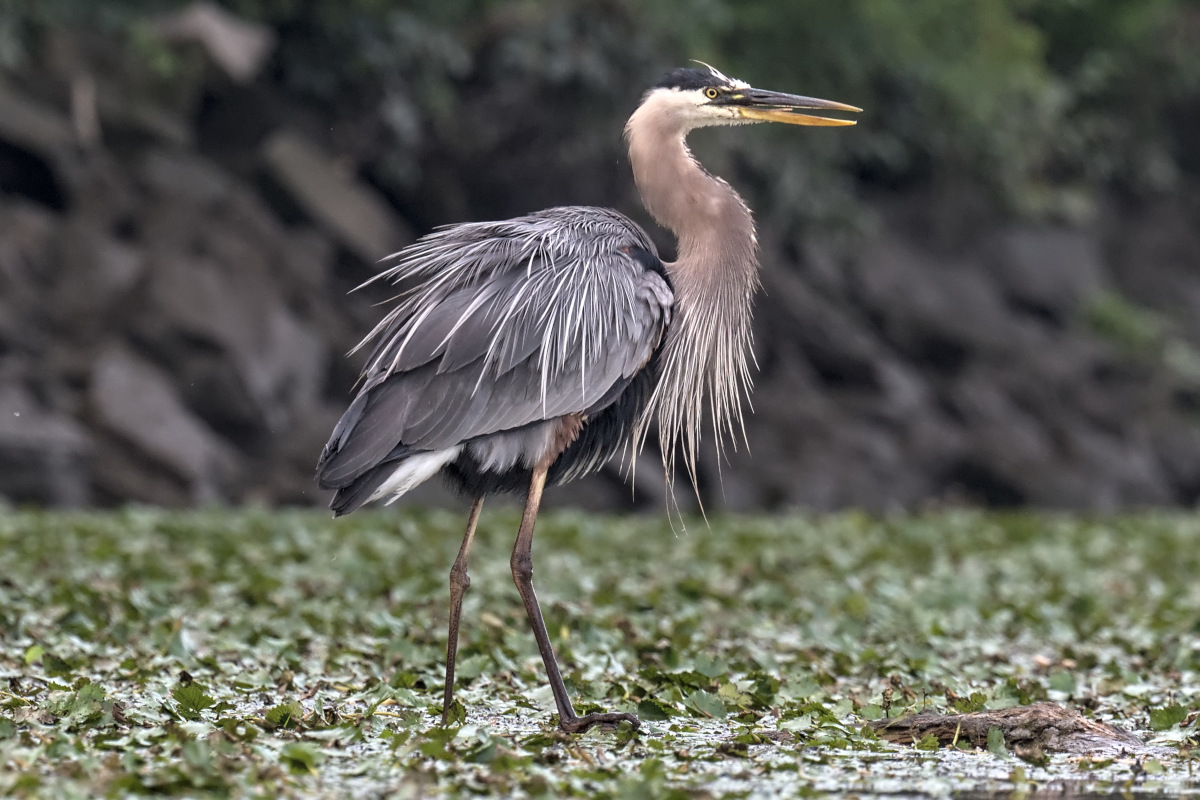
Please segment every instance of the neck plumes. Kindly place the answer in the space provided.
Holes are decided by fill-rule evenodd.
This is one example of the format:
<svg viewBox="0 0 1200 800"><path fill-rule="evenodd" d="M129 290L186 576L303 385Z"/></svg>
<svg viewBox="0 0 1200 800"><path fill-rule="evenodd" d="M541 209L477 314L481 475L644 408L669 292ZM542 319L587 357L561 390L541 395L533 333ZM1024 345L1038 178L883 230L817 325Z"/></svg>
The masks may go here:
<svg viewBox="0 0 1200 800"><path fill-rule="evenodd" d="M626 134L635 180L645 206L655 220L675 234L678 242L678 260L663 264L673 283L676 300L672 321L659 358L660 378L638 425L636 444L643 443L650 420L658 420L661 450L669 481L674 473L675 458L680 446L690 480L696 486L696 462L706 398L718 451L742 429L742 403L750 388L751 301L758 284L757 242L751 212L730 185L706 172L686 147L687 125L650 109L647 102L628 120Z"/></svg>

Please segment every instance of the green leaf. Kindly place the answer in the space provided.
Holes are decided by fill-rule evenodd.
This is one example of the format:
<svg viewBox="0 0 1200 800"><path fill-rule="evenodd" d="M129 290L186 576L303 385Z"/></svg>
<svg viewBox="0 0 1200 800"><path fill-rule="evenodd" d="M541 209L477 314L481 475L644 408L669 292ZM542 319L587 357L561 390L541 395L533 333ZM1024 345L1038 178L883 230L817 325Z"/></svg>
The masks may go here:
<svg viewBox="0 0 1200 800"><path fill-rule="evenodd" d="M760 707L765 708L771 705L779 691L781 684L779 679L763 673L757 673L750 676L754 678L754 686L752 692L754 702Z"/></svg>
<svg viewBox="0 0 1200 800"><path fill-rule="evenodd" d="M1077 687L1075 678L1071 673L1064 670L1060 670L1051 674L1049 678L1049 689L1069 694L1075 693Z"/></svg>
<svg viewBox="0 0 1200 800"><path fill-rule="evenodd" d="M728 666L721 659L709 656L706 654L702 654L696 657L693 669L711 680L719 677L725 674L728 670Z"/></svg>
<svg viewBox="0 0 1200 800"><path fill-rule="evenodd" d="M265 724L270 728L289 728L296 727L304 715L304 708L295 700L276 706L268 710L264 717Z"/></svg>
<svg viewBox="0 0 1200 800"><path fill-rule="evenodd" d="M419 744L418 749L425 755L437 760L446 761L452 761L456 760L456 756L453 750L449 749L449 740L431 738Z"/></svg>
<svg viewBox="0 0 1200 800"><path fill-rule="evenodd" d="M211 770L213 762L211 749L205 740L193 739L183 743L181 747L181 754L186 762L198 771L205 773Z"/></svg>
<svg viewBox="0 0 1200 800"><path fill-rule="evenodd" d="M1001 757L1007 757L1009 754L1002 731L997 726L989 727L987 741L987 749L994 755Z"/></svg>
<svg viewBox="0 0 1200 800"><path fill-rule="evenodd" d="M398 670L392 677L388 684L394 688L412 688L419 682L420 676L416 673L410 670ZM462 669L461 665L457 668Z"/></svg>
<svg viewBox="0 0 1200 800"><path fill-rule="evenodd" d="M41 659L45 652L45 648L39 644L35 644L26 649L24 656L25 665L31 665Z"/></svg>
<svg viewBox="0 0 1200 800"><path fill-rule="evenodd" d="M658 758L648 758L642 761L639 770L643 778L647 781L661 781L666 777L667 773L666 767L662 759Z"/></svg>
<svg viewBox="0 0 1200 800"><path fill-rule="evenodd" d="M458 660L455 673L456 677L456 681L460 679L469 681L492 669L492 659L487 654L479 654Z"/></svg>
<svg viewBox="0 0 1200 800"><path fill-rule="evenodd" d="M456 697L453 700L446 716L446 724L450 726L460 726L465 723L467 715L467 709L460 699Z"/></svg>
<svg viewBox="0 0 1200 800"><path fill-rule="evenodd" d="M859 716L866 720L872 721L881 719L884 715L884 712L881 706L874 704L865 706L858 711Z"/></svg>
<svg viewBox="0 0 1200 800"><path fill-rule="evenodd" d="M312 744L304 742L290 742L281 749L280 761L293 773L317 775L317 768L324 760L324 754Z"/></svg>
<svg viewBox="0 0 1200 800"><path fill-rule="evenodd" d="M1166 326L1163 320L1156 312L1135 303L1118 293L1111 291L1104 291L1093 296L1083 309L1084 320L1093 333L1117 346L1132 352L1146 352L1152 350L1161 339Z"/></svg>
<svg viewBox="0 0 1200 800"><path fill-rule="evenodd" d="M1150 728L1155 731L1164 731L1184 721L1188 714L1188 708L1178 705L1173 705L1150 710Z"/></svg>
<svg viewBox="0 0 1200 800"><path fill-rule="evenodd" d="M465 754L464 760L469 763L484 764L489 764L496 760L497 748L504 740L489 736L476 747Z"/></svg>
<svg viewBox="0 0 1200 800"><path fill-rule="evenodd" d="M748 708L754 704L754 699L750 694L740 691L734 683L724 683L718 689L717 696L728 705L733 705L743 709Z"/></svg>
<svg viewBox="0 0 1200 800"><path fill-rule="evenodd" d="M954 709L957 713L972 713L984 710L987 704L987 696L982 692L972 692L968 697L955 699L952 704Z"/></svg>
<svg viewBox="0 0 1200 800"><path fill-rule="evenodd" d="M914 744L914 749L925 751L935 751L940 749L940 743L937 737L932 734L927 734Z"/></svg>
<svg viewBox="0 0 1200 800"><path fill-rule="evenodd" d="M48 676L53 677L68 677L72 674L73 670L72 666L65 660L51 653L45 653L42 658L42 662L43 668Z"/></svg>
<svg viewBox="0 0 1200 800"><path fill-rule="evenodd" d="M804 700L818 694L821 690L821 685L811 678L806 677L798 681L788 683L782 687L781 694L788 699Z"/></svg>
<svg viewBox="0 0 1200 800"><path fill-rule="evenodd" d="M622 719L618 722L615 734L616 744L618 749L627 744L635 738L636 738L637 732L630 721Z"/></svg>
<svg viewBox="0 0 1200 800"><path fill-rule="evenodd" d="M62 719L69 728L76 729L98 723L103 717L106 709L104 704L105 690L99 685L89 683L81 686L79 690L66 696L58 696L55 701L46 705L46 710Z"/></svg>
<svg viewBox="0 0 1200 800"><path fill-rule="evenodd" d="M723 720L727 715L727 711L723 702L715 695L701 690L694 692L687 697L687 704L704 716Z"/></svg>
<svg viewBox="0 0 1200 800"><path fill-rule="evenodd" d="M205 693L202 687L195 682L175 687L171 693L176 702L179 713L186 718L192 720L197 720L201 718L202 712L214 706L215 702L214 698Z"/></svg>
<svg viewBox="0 0 1200 800"><path fill-rule="evenodd" d="M184 635L182 625L178 625L172 632L165 649L165 654L180 660L187 660L191 658L191 652Z"/></svg>
<svg viewBox="0 0 1200 800"><path fill-rule="evenodd" d="M84 703L97 703L103 701L106 696L106 691L104 687L95 683L87 683L80 687L77 693L77 702Z"/></svg>
<svg viewBox="0 0 1200 800"><path fill-rule="evenodd" d="M637 713L640 718L649 721L664 721L675 715L677 712L667 704L655 698L645 698L638 705Z"/></svg>
<svg viewBox="0 0 1200 800"><path fill-rule="evenodd" d="M0 741L1 741L11 738L17 734L17 726L12 720L6 717L0 717Z"/></svg>

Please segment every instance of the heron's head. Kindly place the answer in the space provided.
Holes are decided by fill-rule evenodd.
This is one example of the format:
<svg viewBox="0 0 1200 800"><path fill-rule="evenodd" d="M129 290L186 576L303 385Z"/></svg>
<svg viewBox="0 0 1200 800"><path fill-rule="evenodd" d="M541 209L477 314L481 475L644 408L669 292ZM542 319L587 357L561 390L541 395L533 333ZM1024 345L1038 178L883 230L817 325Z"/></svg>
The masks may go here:
<svg viewBox="0 0 1200 800"><path fill-rule="evenodd" d="M744 82L727 76L712 67L704 65L697 68L681 68L672 72L646 93L638 110L677 124L685 130L706 126L746 124L760 122L780 122L789 124L819 126L841 126L854 125L855 121L814 115L808 112L816 110L827 111L858 112L862 109L838 102L753 88Z"/></svg>

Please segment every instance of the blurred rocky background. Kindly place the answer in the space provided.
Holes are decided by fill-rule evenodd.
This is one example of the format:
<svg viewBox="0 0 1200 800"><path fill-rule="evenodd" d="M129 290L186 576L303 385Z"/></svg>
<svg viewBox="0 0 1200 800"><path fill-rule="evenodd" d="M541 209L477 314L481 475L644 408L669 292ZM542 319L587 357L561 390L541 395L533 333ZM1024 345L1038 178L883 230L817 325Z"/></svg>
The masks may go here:
<svg viewBox="0 0 1200 800"><path fill-rule="evenodd" d="M1200 491L1200 2L1176 0L882 0L863 2L556 0L227 0L221 4L131 0L40 0L0 5L0 497L15 505L324 503L311 478L318 451L348 399L360 361L344 355L378 318L387 287L348 293L377 270L376 261L437 224L511 216L554 204L612 205L648 225L669 258L673 245L640 210L623 151L620 128L644 89L668 69L698 57L756 85L843 100L866 108L857 129L705 130L691 139L703 162L745 194L760 220L764 291L757 304L757 384L745 447L724 464L705 462L702 480L711 507L909 508L948 502L1102 510L1141 505L1194 505ZM557 499L599 507L662 506L662 477L646 453L632 495L616 466ZM446 500L433 488L417 501Z"/></svg>

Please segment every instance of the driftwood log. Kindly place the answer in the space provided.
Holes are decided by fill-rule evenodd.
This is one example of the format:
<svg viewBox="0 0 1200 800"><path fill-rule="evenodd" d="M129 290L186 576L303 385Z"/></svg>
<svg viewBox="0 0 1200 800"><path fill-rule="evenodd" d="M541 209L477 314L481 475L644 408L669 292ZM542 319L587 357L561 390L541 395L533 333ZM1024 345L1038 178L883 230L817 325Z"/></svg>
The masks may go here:
<svg viewBox="0 0 1200 800"><path fill-rule="evenodd" d="M1042 754L1053 752L1095 756L1099 755L1114 756L1122 753L1141 754L1153 749L1135 735L1109 724L1088 719L1076 711L1047 701L1031 705L994 711L984 711L960 714L943 714L927 712L874 722L872 726L881 737L894 743L911 744L933 734L942 746L957 742L987 749L989 731L995 727L1003 734L1006 747L1022 758L1040 758Z"/></svg>

